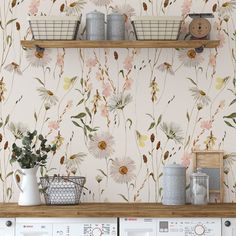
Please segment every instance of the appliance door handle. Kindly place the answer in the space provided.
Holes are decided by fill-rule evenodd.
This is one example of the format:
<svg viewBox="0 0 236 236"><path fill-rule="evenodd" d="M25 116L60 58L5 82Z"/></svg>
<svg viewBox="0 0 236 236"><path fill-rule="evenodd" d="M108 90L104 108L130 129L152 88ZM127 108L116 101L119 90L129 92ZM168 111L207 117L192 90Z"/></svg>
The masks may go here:
<svg viewBox="0 0 236 236"><path fill-rule="evenodd" d="M22 193L23 191L18 181L16 175L17 177L17 173L22 174L20 175L25 175L20 169L16 169L18 170L15 170L13 174L14 178L13 178L16 185L19 189Z"/></svg>

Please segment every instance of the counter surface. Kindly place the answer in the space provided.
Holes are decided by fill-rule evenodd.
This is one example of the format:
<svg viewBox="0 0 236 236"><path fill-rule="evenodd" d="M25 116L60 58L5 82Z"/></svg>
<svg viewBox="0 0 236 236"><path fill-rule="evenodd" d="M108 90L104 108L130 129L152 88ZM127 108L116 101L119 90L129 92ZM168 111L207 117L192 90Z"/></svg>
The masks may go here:
<svg viewBox="0 0 236 236"><path fill-rule="evenodd" d="M36 206L19 206L15 203L0 203L0 217L236 217L236 204L231 203L202 205L197 206L195 205L169 206L165 206L161 204L151 203L82 203L78 205L65 205L57 206L53 205L49 206L44 205Z"/></svg>

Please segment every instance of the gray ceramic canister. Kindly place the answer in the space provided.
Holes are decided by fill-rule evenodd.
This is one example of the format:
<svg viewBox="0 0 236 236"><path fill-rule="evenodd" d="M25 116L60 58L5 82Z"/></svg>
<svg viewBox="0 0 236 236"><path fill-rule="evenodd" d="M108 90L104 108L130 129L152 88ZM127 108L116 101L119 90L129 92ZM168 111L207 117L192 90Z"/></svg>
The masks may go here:
<svg viewBox="0 0 236 236"><path fill-rule="evenodd" d="M124 40L125 38L125 18L123 14L120 14L116 12L112 13L107 16L107 39L110 40Z"/></svg>
<svg viewBox="0 0 236 236"><path fill-rule="evenodd" d="M163 198L162 203L165 205L184 205L186 201L186 170L184 166L176 164L171 164L166 166L165 165L163 172Z"/></svg>
<svg viewBox="0 0 236 236"><path fill-rule="evenodd" d="M105 40L105 15L102 13L95 10L96 11L91 12L86 14L86 39L89 40Z"/></svg>

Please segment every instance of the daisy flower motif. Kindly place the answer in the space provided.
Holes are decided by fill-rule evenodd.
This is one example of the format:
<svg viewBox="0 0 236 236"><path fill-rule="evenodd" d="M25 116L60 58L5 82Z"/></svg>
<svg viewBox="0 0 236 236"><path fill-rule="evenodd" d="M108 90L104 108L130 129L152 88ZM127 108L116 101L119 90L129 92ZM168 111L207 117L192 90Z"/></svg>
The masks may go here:
<svg viewBox="0 0 236 236"><path fill-rule="evenodd" d="M89 151L94 157L99 159L108 158L114 153L113 144L114 146L114 139L112 135L108 132L104 132L99 134L97 133L95 133L92 137L89 144Z"/></svg>
<svg viewBox="0 0 236 236"><path fill-rule="evenodd" d="M166 62L164 62L164 63L158 66L158 68L161 72L165 72L171 75L174 75L174 72L172 68L172 65Z"/></svg>
<svg viewBox="0 0 236 236"><path fill-rule="evenodd" d="M46 49L38 48L34 49L30 49L26 51L26 59L30 62L31 66L36 67L44 67L48 65L51 60L51 57L49 56L50 50Z"/></svg>
<svg viewBox="0 0 236 236"><path fill-rule="evenodd" d="M196 52L195 49L183 49L179 51L179 58L185 66L190 67L192 67L200 65L204 60L203 56L201 56L201 54Z"/></svg>
<svg viewBox="0 0 236 236"><path fill-rule="evenodd" d="M145 147L145 141L149 140L148 139L147 135L142 135L140 132L136 131L136 135L138 143L138 144L141 148Z"/></svg>
<svg viewBox="0 0 236 236"><path fill-rule="evenodd" d="M95 5L100 7L109 5L112 1L110 0L91 0Z"/></svg>
<svg viewBox="0 0 236 236"><path fill-rule="evenodd" d="M120 160L116 158L117 159L113 160L110 168L110 172L111 176L116 183L121 183L119 184L127 183L131 182L135 177L135 176L134 172L136 168L135 163L131 158L127 157L124 158Z"/></svg>
<svg viewBox="0 0 236 236"><path fill-rule="evenodd" d="M56 104L58 101L58 99L51 90L47 90L45 87L41 87L36 90L40 93L39 94L43 100L47 103L51 104L52 105L56 105Z"/></svg>
<svg viewBox="0 0 236 236"><path fill-rule="evenodd" d="M12 133L16 139L21 139L28 130L26 126L25 124L24 126L24 124L20 122L16 123L11 122L9 126L9 129Z"/></svg>
<svg viewBox="0 0 236 236"><path fill-rule="evenodd" d="M88 155L84 154L86 153L80 152L79 153L71 155L66 161L65 163L66 165L67 170L71 171L72 170L77 169L78 166L83 162L85 157Z"/></svg>
<svg viewBox="0 0 236 236"><path fill-rule="evenodd" d="M172 140L176 143L180 143L181 144L183 140L183 135L182 130L178 125L173 122L172 122L168 124L164 122L163 122L160 127L163 132L164 132L167 137L167 139L171 139Z"/></svg>
<svg viewBox="0 0 236 236"><path fill-rule="evenodd" d="M8 72L12 72L18 74L18 75L22 75L22 70L21 72L20 67L17 63L13 62L9 64L4 67L4 69L8 71Z"/></svg>
<svg viewBox="0 0 236 236"><path fill-rule="evenodd" d="M114 95L110 99L108 103L109 110L114 112L119 110L123 110L125 107L126 106L132 101L132 96L130 94L126 94L122 92L121 93Z"/></svg>
<svg viewBox="0 0 236 236"><path fill-rule="evenodd" d="M218 10L219 10L220 15L221 15L228 14L226 13L232 14L233 12L236 8L236 0L232 0L230 1L226 1L220 6Z"/></svg>
<svg viewBox="0 0 236 236"><path fill-rule="evenodd" d="M65 7L64 11L65 11L67 15L75 15L77 16L81 11L84 7L84 6L86 3L86 1L84 0L76 0L78 1L74 1L70 3Z"/></svg>
<svg viewBox="0 0 236 236"><path fill-rule="evenodd" d="M199 89L198 87L194 87L190 88L191 93L192 91L192 95L196 101L197 100L199 100L197 101L203 105L206 105L207 106L211 100L210 99L204 91Z"/></svg>

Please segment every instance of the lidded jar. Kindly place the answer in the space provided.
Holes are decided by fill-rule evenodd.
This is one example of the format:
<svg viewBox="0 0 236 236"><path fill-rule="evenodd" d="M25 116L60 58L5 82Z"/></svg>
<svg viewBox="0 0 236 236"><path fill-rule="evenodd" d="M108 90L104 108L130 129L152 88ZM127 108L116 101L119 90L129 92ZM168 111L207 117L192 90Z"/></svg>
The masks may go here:
<svg viewBox="0 0 236 236"><path fill-rule="evenodd" d="M201 171L201 169L197 169L197 172L192 174L190 178L190 191L191 203L196 205L207 204L209 201L209 176Z"/></svg>
<svg viewBox="0 0 236 236"><path fill-rule="evenodd" d="M163 174L163 198L162 203L165 205L181 205L185 204L186 200L186 169L184 166L177 164L169 164L164 167Z"/></svg>
<svg viewBox="0 0 236 236"><path fill-rule="evenodd" d="M89 40L104 40L105 38L105 16L104 14L96 10L86 14L86 39Z"/></svg>

